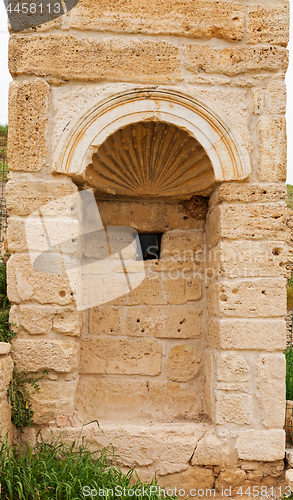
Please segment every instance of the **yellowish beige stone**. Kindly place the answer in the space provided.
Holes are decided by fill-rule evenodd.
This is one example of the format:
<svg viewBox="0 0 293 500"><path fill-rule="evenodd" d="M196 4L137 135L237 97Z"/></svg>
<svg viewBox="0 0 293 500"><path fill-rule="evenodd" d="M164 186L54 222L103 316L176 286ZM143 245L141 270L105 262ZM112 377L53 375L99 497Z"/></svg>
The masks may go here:
<svg viewBox="0 0 293 500"><path fill-rule="evenodd" d="M36 392L32 390L31 395L32 410L34 411L34 423L38 425L47 423L53 420L55 420L58 415L72 415L74 408L74 396L78 380L77 379L72 381L58 380L59 381L41 380L38 383L40 390Z"/></svg>
<svg viewBox="0 0 293 500"><path fill-rule="evenodd" d="M166 373L168 378L176 382L186 382L191 379L198 375L199 370L202 356L198 349L187 344L181 344L171 348L166 364Z"/></svg>
<svg viewBox="0 0 293 500"><path fill-rule="evenodd" d="M221 440L212 432L208 432L198 443L194 453L191 461L191 465L203 465L207 466L214 465L221 465L223 460L223 444Z"/></svg>
<svg viewBox="0 0 293 500"><path fill-rule="evenodd" d="M285 431L280 429L261 430L247 429L239 432L239 436L236 442L236 451L239 459L243 460L272 462L276 460L283 460L285 453Z"/></svg>
<svg viewBox="0 0 293 500"><path fill-rule="evenodd" d="M287 46L289 39L289 4L288 0L283 2L264 5L249 5L247 13L247 43L262 43L279 44L283 46Z"/></svg>
<svg viewBox="0 0 293 500"><path fill-rule="evenodd" d="M212 489L214 485L214 477L212 469L201 467L189 467L186 471L179 473L172 474L172 476L167 475L160 478L158 483L163 487L170 488L170 484L174 485L173 488L177 487L177 491L182 490L193 493L199 489L204 491L207 495L212 497L213 495Z"/></svg>
<svg viewBox="0 0 293 500"><path fill-rule="evenodd" d="M189 261L194 262L202 260L203 242L203 234L197 231L168 231L163 234L161 244L161 257L164 259L171 259L174 261Z"/></svg>
<svg viewBox="0 0 293 500"><path fill-rule="evenodd" d="M263 423L265 427L276 428L283 428L285 419L286 395L285 381L286 377L286 362L284 354L266 354L259 357L257 379L258 395L262 416Z"/></svg>
<svg viewBox="0 0 293 500"><path fill-rule="evenodd" d="M241 425L247 424L251 424L253 415L252 412L252 399L251 395L242 393L226 393L225 391L221 391L217 390L215 394L216 398L215 404L216 408L216 423L222 425L226 423L233 423Z"/></svg>
<svg viewBox="0 0 293 500"><path fill-rule="evenodd" d="M226 489L232 487L243 485L246 479L246 473L244 470L240 469L233 469L231 470L221 471L219 475L216 480L215 487L217 491L222 491L222 488Z"/></svg>
<svg viewBox="0 0 293 500"><path fill-rule="evenodd" d="M223 353L218 356L217 361L217 380L220 382L246 382L250 380L250 369L248 364L243 356L239 354L229 353Z"/></svg>
<svg viewBox="0 0 293 500"><path fill-rule="evenodd" d="M286 113L286 86L284 81L273 80L269 82L266 91L265 95L266 107L269 113L273 114L282 113Z"/></svg>
<svg viewBox="0 0 293 500"><path fill-rule="evenodd" d="M8 390L8 386L12 377L13 370L14 364L11 356L9 355L4 355L6 356L1 356L0 361L0 392Z"/></svg>
<svg viewBox="0 0 293 500"><path fill-rule="evenodd" d="M222 183L212 194L210 198L210 206L223 201L228 202L246 202L244 203L253 202L278 202L287 198L287 192L286 183L282 184L268 183L264 184L250 183L236 183Z"/></svg>
<svg viewBox="0 0 293 500"><path fill-rule="evenodd" d="M263 90L260 88L256 88L252 90L252 108L253 114L258 115L262 113L263 109Z"/></svg>
<svg viewBox="0 0 293 500"><path fill-rule="evenodd" d="M49 34L51 35L12 36L10 40L9 57L9 69L13 76L25 74L27 75L48 76L64 79L102 81L100 80L129 81L148 83L163 83L176 82L183 79L180 67L179 50L177 46L164 41L134 40L120 38L98 39L94 37L81 37L74 35L69 35Z"/></svg>
<svg viewBox="0 0 293 500"><path fill-rule="evenodd" d="M109 374L144 375L148 375L152 376L159 375L161 371L161 346L155 341L147 339L139 340L117 339L103 338L84 338L81 342L81 352L80 373L86 373Z"/></svg>
<svg viewBox="0 0 293 500"><path fill-rule="evenodd" d="M45 370L53 370L57 372L70 372L77 369L79 361L79 347L77 343L71 340L55 340L51 339L45 340L33 340L15 339L12 343L12 351L15 364L17 371L34 372Z"/></svg>
<svg viewBox="0 0 293 500"><path fill-rule="evenodd" d="M286 160L287 156L286 127L286 121L284 117L278 117L264 116L259 119L258 124L259 148L260 154L259 171L260 179L263 181L275 182L280 181L286 181Z"/></svg>
<svg viewBox="0 0 293 500"><path fill-rule="evenodd" d="M47 127L49 104L49 98L50 86L42 80L37 79L28 81L11 83L9 97L9 131L8 154L9 170L26 171L38 171L45 165L45 161L47 149Z"/></svg>

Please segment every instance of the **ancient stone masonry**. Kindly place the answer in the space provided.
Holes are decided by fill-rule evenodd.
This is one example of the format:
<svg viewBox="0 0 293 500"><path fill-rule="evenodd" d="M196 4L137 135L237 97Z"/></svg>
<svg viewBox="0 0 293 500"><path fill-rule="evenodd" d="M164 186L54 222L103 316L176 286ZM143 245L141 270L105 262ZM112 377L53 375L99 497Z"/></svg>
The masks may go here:
<svg viewBox="0 0 293 500"><path fill-rule="evenodd" d="M8 264L8 294L12 304L11 319L19 328L12 350L17 369L28 373L48 371L34 397L35 425L27 440L41 427L44 439L64 428L69 440L78 437L83 424L98 419L102 432L95 423L84 428L85 436L103 446L113 442L117 453L123 457L125 467L136 467L142 479L151 479L156 472L163 486L180 486L187 489L232 487L232 492L241 485L280 485L284 469L285 361L282 353L286 339L286 273L287 251L285 76L288 63L287 51L289 8L288 1L263 3L214 1L81 0L68 14L34 29L10 35L9 66L14 80L10 88L9 111L9 180L6 194L9 213L8 244L11 255ZM107 237L105 246L110 249L114 228L129 227L140 235L154 235L158 238L160 258L144 261L144 278L139 286L112 297L127 269L127 284L135 282L139 264L128 251L123 266L113 250L110 267L101 264L100 276L93 276L89 263L101 259L102 250L88 234L84 237L82 254L75 239L79 210L90 227L93 208L78 209L67 201L78 193L92 188ZM100 298L92 307L78 307L73 293L72 276L65 268L44 273L32 266L32 255L47 251L45 233L38 229L41 216L48 221L48 234L54 249L61 246L68 268L73 269L78 256L88 265L86 294ZM36 237L27 242L26 226L27 216Z"/></svg>

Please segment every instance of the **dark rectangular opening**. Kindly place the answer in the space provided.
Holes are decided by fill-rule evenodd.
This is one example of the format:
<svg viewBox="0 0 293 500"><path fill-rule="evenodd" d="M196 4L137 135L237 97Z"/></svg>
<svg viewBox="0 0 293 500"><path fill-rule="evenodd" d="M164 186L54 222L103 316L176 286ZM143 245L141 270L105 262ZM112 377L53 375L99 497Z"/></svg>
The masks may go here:
<svg viewBox="0 0 293 500"><path fill-rule="evenodd" d="M138 234L141 246L143 258L143 260L155 260L160 259L161 245L162 233L155 233L151 234Z"/></svg>

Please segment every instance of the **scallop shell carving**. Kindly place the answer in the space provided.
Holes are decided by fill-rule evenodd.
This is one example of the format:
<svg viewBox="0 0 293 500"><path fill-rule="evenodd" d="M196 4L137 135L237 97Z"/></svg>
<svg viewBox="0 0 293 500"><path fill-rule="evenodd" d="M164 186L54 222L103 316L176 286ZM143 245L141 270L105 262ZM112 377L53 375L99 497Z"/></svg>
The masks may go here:
<svg viewBox="0 0 293 500"><path fill-rule="evenodd" d="M194 194L205 190L213 183L214 175L211 163L203 147L185 131L180 129L173 125L161 122L139 122L118 130L105 141L93 155L91 164L87 167L86 176L86 181L99 192L130 197L175 197Z"/></svg>

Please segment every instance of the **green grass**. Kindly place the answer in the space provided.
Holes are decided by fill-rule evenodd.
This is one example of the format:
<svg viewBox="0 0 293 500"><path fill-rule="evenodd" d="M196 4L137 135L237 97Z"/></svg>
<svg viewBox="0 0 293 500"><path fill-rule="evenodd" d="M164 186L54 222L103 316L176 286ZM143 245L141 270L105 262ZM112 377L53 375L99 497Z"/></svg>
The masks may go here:
<svg viewBox="0 0 293 500"><path fill-rule="evenodd" d="M8 124L2 125L1 123L0 126L0 136L7 136L8 134Z"/></svg>
<svg viewBox="0 0 293 500"><path fill-rule="evenodd" d="M293 186L291 185L287 185L287 204L288 208L293 209Z"/></svg>
<svg viewBox="0 0 293 500"><path fill-rule="evenodd" d="M150 486L140 482L134 469L127 473L122 472L121 467L113 466L111 462L116 459L112 446L92 453L83 440L72 445L64 444L60 438L50 443L42 442L32 447L22 447L18 444L10 446L5 442L0 446L0 468L1 500L78 500L87 498L91 500L99 498L105 500L120 499L127 500L160 500L158 492L152 491L150 495ZM119 496L119 487L125 490L126 495ZM129 489L133 490L138 495L132 495ZM102 496L100 490L105 491L105 496ZM156 484L152 482L153 490ZM146 491L143 493L143 485ZM141 494L137 491L141 489ZM93 495L89 493L93 490Z"/></svg>

